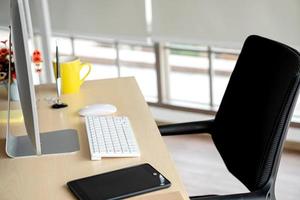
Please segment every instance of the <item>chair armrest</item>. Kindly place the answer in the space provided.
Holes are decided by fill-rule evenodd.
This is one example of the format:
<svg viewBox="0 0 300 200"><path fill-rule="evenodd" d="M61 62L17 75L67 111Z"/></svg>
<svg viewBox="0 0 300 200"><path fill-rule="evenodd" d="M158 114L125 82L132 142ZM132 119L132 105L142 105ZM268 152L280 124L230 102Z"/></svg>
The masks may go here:
<svg viewBox="0 0 300 200"><path fill-rule="evenodd" d="M198 196L200 197L190 197L191 200L267 200L266 194L265 194L261 191L255 191L257 192L242 193L238 194L222 195L202 196L204 197Z"/></svg>
<svg viewBox="0 0 300 200"><path fill-rule="evenodd" d="M209 133L211 133L214 120L213 119L211 120L202 121L192 122L183 123L164 125L158 126L160 132L162 136L183 135L186 134Z"/></svg>

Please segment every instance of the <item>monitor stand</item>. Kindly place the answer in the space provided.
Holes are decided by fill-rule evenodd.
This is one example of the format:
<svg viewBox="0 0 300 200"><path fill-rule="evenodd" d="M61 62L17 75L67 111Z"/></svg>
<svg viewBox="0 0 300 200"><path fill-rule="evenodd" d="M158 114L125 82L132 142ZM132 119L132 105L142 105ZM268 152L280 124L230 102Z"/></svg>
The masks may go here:
<svg viewBox="0 0 300 200"><path fill-rule="evenodd" d="M77 130L73 129L65 129L61 130L53 131L50 132L40 133L41 155L74 153L73 152L79 151L80 148L78 138ZM38 156L35 148L28 135L28 134L20 136L16 136L11 134L10 125L10 114L11 108L10 101L10 84L8 84L8 106L7 119L6 142L6 152L9 157L15 158L33 156Z"/></svg>
<svg viewBox="0 0 300 200"><path fill-rule="evenodd" d="M78 138L77 131L73 129L67 129L63 130L42 133L40 134L41 148L42 155L53 154L58 154L71 153L79 150L79 143ZM7 131L6 138L6 152L8 156L14 158L32 156L37 156L36 151L28 135L18 136L13 135Z"/></svg>

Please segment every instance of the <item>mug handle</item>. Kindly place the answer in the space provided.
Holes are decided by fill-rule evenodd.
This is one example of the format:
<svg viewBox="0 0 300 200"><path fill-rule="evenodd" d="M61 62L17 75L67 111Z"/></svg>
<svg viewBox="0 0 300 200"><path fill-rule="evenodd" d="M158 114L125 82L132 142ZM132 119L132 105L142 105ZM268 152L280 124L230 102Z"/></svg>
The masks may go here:
<svg viewBox="0 0 300 200"><path fill-rule="evenodd" d="M88 71L80 81L80 85L82 85L82 84L87 77L91 71L92 65L89 63L81 63L80 66L80 72L82 69L83 68L86 66L90 67L89 68L89 70Z"/></svg>

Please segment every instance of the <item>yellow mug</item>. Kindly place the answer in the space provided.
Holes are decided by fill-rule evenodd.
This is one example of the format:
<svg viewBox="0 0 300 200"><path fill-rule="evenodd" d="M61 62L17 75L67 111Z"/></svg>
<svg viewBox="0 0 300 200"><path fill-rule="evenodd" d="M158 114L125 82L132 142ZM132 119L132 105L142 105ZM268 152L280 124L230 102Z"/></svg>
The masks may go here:
<svg viewBox="0 0 300 200"><path fill-rule="evenodd" d="M63 94L67 94L78 93L80 89L80 87L91 71L92 65L88 63L81 63L80 59L78 57L72 56L60 56L59 59L60 66L60 70L62 85L62 92ZM84 67L88 67L89 68L86 74L81 78L80 77L80 72ZM56 76L56 61L53 61L54 70L55 78Z"/></svg>

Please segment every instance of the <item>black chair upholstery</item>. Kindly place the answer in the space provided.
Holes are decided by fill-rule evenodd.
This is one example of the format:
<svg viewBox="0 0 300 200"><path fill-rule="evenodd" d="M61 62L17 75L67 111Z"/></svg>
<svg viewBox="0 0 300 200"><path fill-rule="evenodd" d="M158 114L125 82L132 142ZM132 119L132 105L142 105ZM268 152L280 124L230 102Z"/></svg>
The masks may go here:
<svg viewBox="0 0 300 200"><path fill-rule="evenodd" d="M228 170L237 178L249 189L250 193L218 196L196 197L191 199L270 199L275 200L274 187L281 154L287 130L294 108L298 95L299 84L300 56L297 51L283 44L258 36L249 36L245 42L229 82L218 111L214 120L159 126L159 130L163 136L183 134L200 133L210 133L214 143L220 154Z"/></svg>

